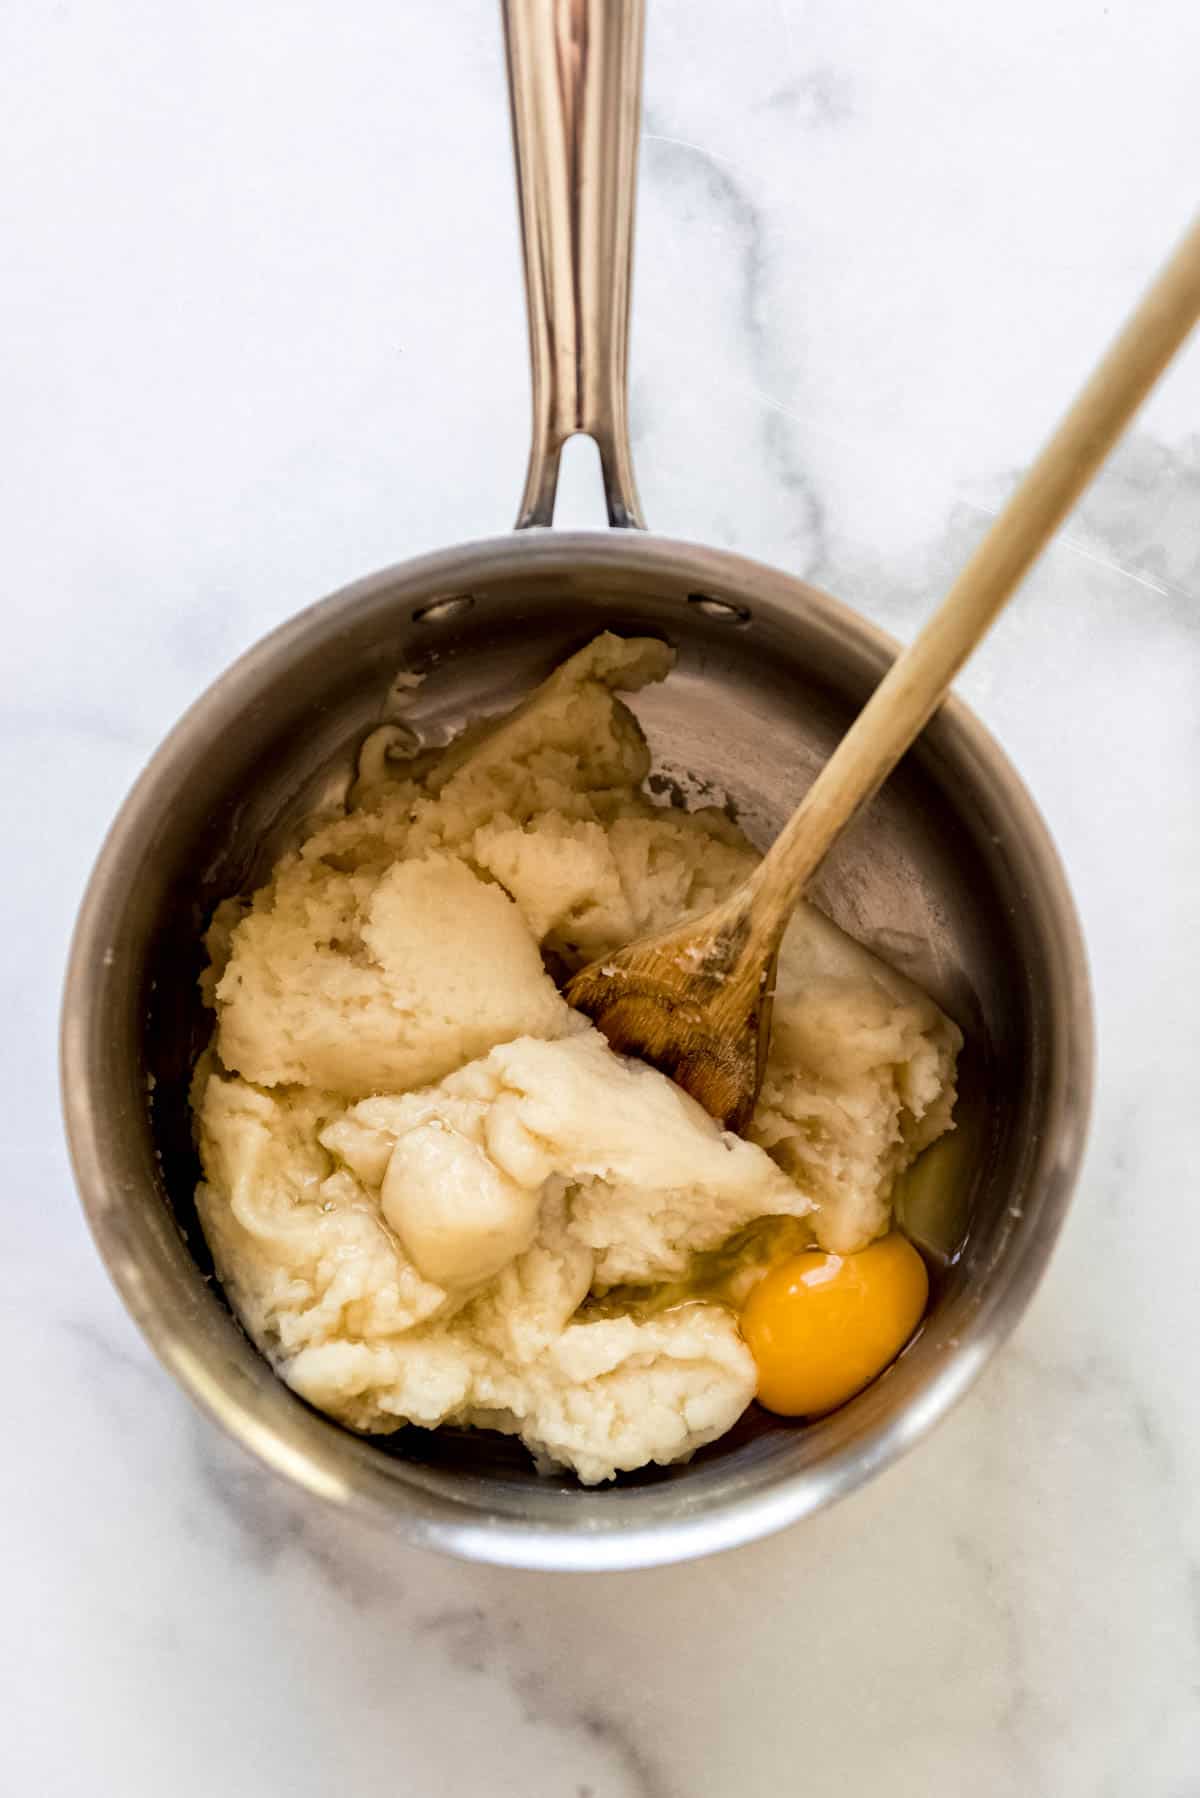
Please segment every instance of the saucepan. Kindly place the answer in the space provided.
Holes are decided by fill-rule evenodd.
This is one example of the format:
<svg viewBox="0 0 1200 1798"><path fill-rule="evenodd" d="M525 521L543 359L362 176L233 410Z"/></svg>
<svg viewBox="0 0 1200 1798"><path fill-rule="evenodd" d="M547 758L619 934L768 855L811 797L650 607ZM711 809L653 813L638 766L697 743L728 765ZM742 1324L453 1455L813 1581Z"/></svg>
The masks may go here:
<svg viewBox="0 0 1200 1798"><path fill-rule="evenodd" d="M212 1027L197 992L201 932L218 901L259 881L306 814L345 791L358 745L405 700L402 729L429 745L445 742L466 720L504 709L600 628L665 637L679 653L671 681L634 698L670 800L719 794L764 846L890 663L895 645L829 596L786 574L733 554L647 533L634 483L626 419L627 321L640 102L643 0L508 0L504 8L533 370L533 446L516 531L402 563L308 607L246 654L199 699L162 745L128 797L99 856L78 921L66 982L62 1058L66 1120L78 1183L97 1243L120 1293L166 1369L233 1438L288 1480L347 1511L377 1518L403 1539L479 1560L549 1569L599 1569L665 1563L740 1543L806 1516L891 1463L950 1409L1013 1328L1047 1263L1079 1165L1089 1103L1092 1047L1087 967L1075 910L1047 829L1004 755L962 703L951 698L828 864L814 897L844 927L913 974L962 1025L967 1043L954 1152L905 1198L907 1223L934 1265L933 1301L920 1335L885 1377L837 1413L803 1428L751 1409L736 1430L683 1466L646 1471L593 1491L534 1471L520 1448L491 1433L404 1430L389 1438L363 1439L311 1410L279 1381L236 1324L213 1277L191 1199L197 1176L188 1112L188 1077ZM582 431L598 444L610 529L594 532L550 531L561 445Z"/></svg>

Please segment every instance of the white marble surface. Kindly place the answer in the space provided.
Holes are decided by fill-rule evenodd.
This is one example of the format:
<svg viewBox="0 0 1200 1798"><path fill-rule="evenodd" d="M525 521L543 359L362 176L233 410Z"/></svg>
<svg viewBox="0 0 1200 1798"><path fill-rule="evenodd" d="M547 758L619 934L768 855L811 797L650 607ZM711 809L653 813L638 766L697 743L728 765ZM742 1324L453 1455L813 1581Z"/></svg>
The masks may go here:
<svg viewBox="0 0 1200 1798"><path fill-rule="evenodd" d="M507 525L523 473L527 385L498 27L491 0L260 0L25 0L0 12L0 488L5 554L3 975L4 1253L0 1790L12 1798L481 1793L528 1798L717 1798L746 1793L1185 1798L1200 1792L1200 1485L1195 916L1200 898L1200 349L1183 358L963 685L1029 778L1064 850L1094 955L1101 1050L1096 1126L1079 1197L1051 1272L1012 1348L931 1444L815 1523L714 1562L635 1576L555 1579L446 1564L350 1529L284 1491L220 1440L158 1370L109 1288L78 1213L61 1143L53 1069L57 983L76 898L109 815L159 735L230 657L304 601L412 551ZM811 576L908 634L1195 203L1199 17L1193 0L863 1L849 6L652 0L632 374L636 451L646 509L656 527L744 548ZM599 518L586 478L569 495L576 522Z"/></svg>

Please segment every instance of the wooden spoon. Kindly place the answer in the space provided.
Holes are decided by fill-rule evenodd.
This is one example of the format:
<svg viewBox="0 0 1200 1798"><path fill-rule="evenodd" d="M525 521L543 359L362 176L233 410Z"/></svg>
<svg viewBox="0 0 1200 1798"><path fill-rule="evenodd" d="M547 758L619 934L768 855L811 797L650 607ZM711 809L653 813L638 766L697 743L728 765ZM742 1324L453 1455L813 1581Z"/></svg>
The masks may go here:
<svg viewBox="0 0 1200 1798"><path fill-rule="evenodd" d="M761 863L725 902L665 933L640 940L578 972L565 987L568 1003L588 1014L619 1052L640 1057L672 1077L728 1128L741 1131L750 1119L762 1078L768 1044L778 948L790 914L832 845L919 734L970 652L977 645L1200 316L1200 224L1198 219L1136 309L924 629L890 669Z"/></svg>

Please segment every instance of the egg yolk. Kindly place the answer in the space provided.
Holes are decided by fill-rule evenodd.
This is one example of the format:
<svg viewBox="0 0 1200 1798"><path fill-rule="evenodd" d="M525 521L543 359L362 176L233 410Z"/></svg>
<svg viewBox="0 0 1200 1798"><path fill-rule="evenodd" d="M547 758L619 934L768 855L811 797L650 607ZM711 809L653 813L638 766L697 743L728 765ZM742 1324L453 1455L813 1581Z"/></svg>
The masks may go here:
<svg viewBox="0 0 1200 1798"><path fill-rule="evenodd" d="M752 1290L741 1314L741 1330L758 1368L758 1399L768 1409L784 1416L816 1416L837 1408L871 1382L900 1352L920 1321L928 1296L928 1278L922 1258L904 1236L894 1232L855 1254L842 1256L807 1250L774 1266Z"/></svg>

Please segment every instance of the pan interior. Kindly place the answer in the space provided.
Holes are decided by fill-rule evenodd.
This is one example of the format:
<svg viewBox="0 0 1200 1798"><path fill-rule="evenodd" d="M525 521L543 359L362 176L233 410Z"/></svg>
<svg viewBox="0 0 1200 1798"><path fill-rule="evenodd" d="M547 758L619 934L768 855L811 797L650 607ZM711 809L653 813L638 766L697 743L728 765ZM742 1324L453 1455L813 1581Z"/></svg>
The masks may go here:
<svg viewBox="0 0 1200 1798"><path fill-rule="evenodd" d="M760 1491L855 1447L923 1391L984 1304L989 1283L1037 1224L1046 1108L1061 1081L1057 944L1045 921L1043 848L1022 842L1024 798L981 731L951 703L831 857L813 895L837 922L922 983L965 1030L964 1093L953 1150L906 1195L912 1227L936 1262L935 1299L920 1338L878 1385L835 1416L804 1429L751 1410L736 1430L685 1467L647 1471L595 1492L535 1474L522 1447L486 1432L410 1430L365 1442L311 1412L276 1383L223 1308L193 1207L196 1164L188 1114L188 1078L212 1025L197 996L201 932L217 900L257 882L306 816L344 791L358 743L382 719L400 716L425 744L442 744L467 720L506 708L601 627L662 636L679 652L675 674L632 700L654 752L662 804L726 804L756 843L768 843L885 667L888 652L874 633L798 583L740 563L719 589L681 554L651 558L646 538L638 554L513 551L475 567L401 570L310 610L238 665L179 727L136 797L122 850L141 849L140 877L119 908L110 902L112 979L96 1012L111 1104L137 1117L138 1143L121 1151L147 1196L121 1224L130 1265L173 1307L178 1340L208 1363L231 1406L254 1406L305 1465L335 1467L338 1492L397 1481L432 1514L520 1521L521 1526L601 1531L688 1517L734 1492ZM117 1245L109 1257L135 1311ZM422 679L397 694L398 670Z"/></svg>

